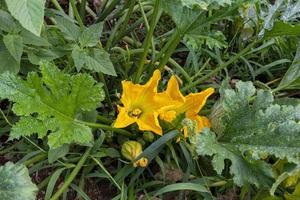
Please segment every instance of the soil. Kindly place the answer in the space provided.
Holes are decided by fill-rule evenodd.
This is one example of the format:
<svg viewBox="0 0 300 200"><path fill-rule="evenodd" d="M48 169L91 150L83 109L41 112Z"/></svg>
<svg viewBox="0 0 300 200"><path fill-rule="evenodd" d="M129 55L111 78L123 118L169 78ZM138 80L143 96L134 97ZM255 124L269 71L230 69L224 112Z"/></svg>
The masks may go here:
<svg viewBox="0 0 300 200"><path fill-rule="evenodd" d="M87 178L89 179L86 179L84 191L90 198L92 200L109 200L116 196L118 191L114 188L110 186L110 182L105 180L97 181L98 180L91 178ZM41 171L32 174L31 176L34 183L37 184L41 183L47 177L52 175L53 171L53 170L49 168L50 169L39 170ZM79 197L77 197L77 194L73 189L69 188L68 195L68 200L83 200ZM43 189L39 191L37 196L37 200L44 200L44 199L46 192L46 188L43 188ZM63 178L59 178L56 185L56 190L63 185Z"/></svg>

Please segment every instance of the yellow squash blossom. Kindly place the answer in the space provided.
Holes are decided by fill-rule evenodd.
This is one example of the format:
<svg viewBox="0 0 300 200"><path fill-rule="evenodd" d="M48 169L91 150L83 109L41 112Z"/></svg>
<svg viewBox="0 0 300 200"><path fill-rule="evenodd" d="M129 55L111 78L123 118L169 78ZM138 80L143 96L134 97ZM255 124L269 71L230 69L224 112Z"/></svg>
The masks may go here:
<svg viewBox="0 0 300 200"><path fill-rule="evenodd" d="M138 156L142 153L142 146L139 142L133 141L126 141L122 146L121 152L124 157L129 160L133 162L134 167L138 167L136 166L142 167L146 167L148 163L148 159L143 157L136 161L135 161Z"/></svg>
<svg viewBox="0 0 300 200"><path fill-rule="evenodd" d="M210 127L209 121L206 117L197 115L205 104L208 97L214 92L214 88L209 88L201 92L197 93L191 93L184 97L180 92L178 83L176 77L173 75L170 79L166 91L163 93L178 103L169 107L165 107L160 110L160 118L168 122L172 122L179 114L185 113L185 117L197 122L197 131L200 132L202 128L206 127ZM184 128L185 138L187 135L187 128Z"/></svg>
<svg viewBox="0 0 300 200"><path fill-rule="evenodd" d="M158 117L159 113L158 110L165 106L171 105L172 99L166 95L161 93L157 93L157 88L161 75L159 70L155 70L152 77L146 84L142 85L138 84L134 84L130 81L122 81L122 86L123 92L120 100L124 106L118 106L119 113L113 127L119 128L123 128L128 126L136 122L140 130L147 131L152 131L157 134L162 135L162 129L159 124Z"/></svg>

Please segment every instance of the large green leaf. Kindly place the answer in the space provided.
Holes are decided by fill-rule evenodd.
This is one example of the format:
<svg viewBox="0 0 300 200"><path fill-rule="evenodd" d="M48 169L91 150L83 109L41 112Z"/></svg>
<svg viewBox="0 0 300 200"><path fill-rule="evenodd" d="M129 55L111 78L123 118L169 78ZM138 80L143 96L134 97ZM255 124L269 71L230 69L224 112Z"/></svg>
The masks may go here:
<svg viewBox="0 0 300 200"><path fill-rule="evenodd" d="M95 45L99 42L103 27L103 23L96 23L98 24L94 24L84 29L84 30L80 36L79 39L80 45L83 47L90 47L97 46Z"/></svg>
<svg viewBox="0 0 300 200"><path fill-rule="evenodd" d="M44 12L45 0L5 0L7 5L8 9L14 18L16 18L24 28L28 30L38 36L40 35L44 19Z"/></svg>
<svg viewBox="0 0 300 200"><path fill-rule="evenodd" d="M60 49L53 47L49 47L51 48L36 48L27 52L29 61L33 64L38 65L39 65L41 61L45 60L47 61L51 61L55 59L59 58L65 55L67 53Z"/></svg>
<svg viewBox="0 0 300 200"><path fill-rule="evenodd" d="M37 190L38 190L35 184L33 184L30 178L28 170L24 165L19 165L9 162L4 165L5 166L0 166L0 195L1 199L10 200L35 200L36 198Z"/></svg>
<svg viewBox="0 0 300 200"><path fill-rule="evenodd" d="M230 89L221 89L221 99L218 105L213 111L212 118L212 128L219 135L218 140L211 136L203 135L199 136L199 145L205 141L205 146L198 150L198 154L213 155L217 156L214 160L219 157L223 159L225 155L229 156L229 153L224 154L225 149L232 152L236 155L249 155L250 158L258 160L262 157L272 155L281 159L286 159L290 162L299 163L300 159L299 155L300 151L300 105L293 106L289 105L281 105L273 104L273 97L270 91L256 90L251 82L238 82L236 85L236 90ZM224 165L220 165L220 160L216 166L218 173L223 169ZM239 177L235 179L237 184L241 184L245 181L240 181ZM236 170L232 169L234 174L240 174ZM212 147L214 144L223 148ZM231 156L225 158L232 159L235 157ZM210 147L207 152L203 149ZM254 180L251 182L258 184Z"/></svg>
<svg viewBox="0 0 300 200"><path fill-rule="evenodd" d="M177 27L181 35L184 35L188 30L191 25L204 13L196 8L192 8L182 5L182 2L179 0L164 0L166 1L161 1L161 5L164 10L167 14L171 16Z"/></svg>
<svg viewBox="0 0 300 200"><path fill-rule="evenodd" d="M222 32L218 31L213 31L215 32L211 32L203 34L187 34L184 38L185 42L195 50L197 50L201 49L203 45L209 46L207 47L211 49L217 48L219 49L227 47L227 42L225 41L226 39Z"/></svg>
<svg viewBox="0 0 300 200"><path fill-rule="evenodd" d="M72 53L72 57L76 68L79 72L84 66L84 68L97 72L101 72L109 75L116 76L116 73L113 65L110 59L110 56L105 50L99 49L94 48L90 50L88 49L83 49L78 46L73 49Z"/></svg>
<svg viewBox="0 0 300 200"><path fill-rule="evenodd" d="M237 3L234 5L225 7L216 11L209 17L207 17L207 13L200 9L196 6L190 6L194 5L194 1L170 0L161 1L161 5L164 11L169 15L170 15L175 23L178 30L181 35L188 34L198 34L202 32L204 27L208 25L216 22L221 19L223 19L230 16L237 11L239 3Z"/></svg>
<svg viewBox="0 0 300 200"><path fill-rule="evenodd" d="M191 8L196 6L201 8L202 9L206 10L209 8L207 7L214 6L223 6L227 4L230 5L232 2L232 0L181 0L181 1L183 5Z"/></svg>
<svg viewBox="0 0 300 200"><path fill-rule="evenodd" d="M218 140L222 142L227 142L243 151L249 150L255 158L259 158L260 155L269 154L277 156L279 158L286 158L291 162L299 163L299 158L298 153L300 153L300 140L299 136L300 132L300 125L298 122L300 119L300 105L296 106L289 106L273 104L273 97L270 91L256 90L251 82L238 82L236 85L237 90L227 89L223 90L221 94L221 104L224 110L224 115L221 119L221 123L225 129L222 132L223 136ZM254 99L253 103L250 103L251 99Z"/></svg>
<svg viewBox="0 0 300 200"><path fill-rule="evenodd" d="M10 53L4 46L4 45L0 44L0 61L1 59L0 66L0 73L2 73L8 71L15 73L18 73L20 68L20 65L14 58Z"/></svg>
<svg viewBox="0 0 300 200"><path fill-rule="evenodd" d="M0 10L0 29L6 32L11 32L17 29L17 25L14 20L12 16L11 18L11 15L5 11L4 10Z"/></svg>
<svg viewBox="0 0 300 200"><path fill-rule="evenodd" d="M20 35L23 39L23 43L25 44L37 46L50 46L50 44L47 40L47 39L37 36L30 32L25 29L23 29L20 33Z"/></svg>
<svg viewBox="0 0 300 200"><path fill-rule="evenodd" d="M279 22L275 22L273 28L270 30L266 30L265 33L264 37L269 38L267 37L285 36L299 36L300 34L300 26L299 24L293 25L289 23L281 22L283 21L277 21Z"/></svg>
<svg viewBox="0 0 300 200"><path fill-rule="evenodd" d="M20 63L22 54L23 52L23 41L22 37L21 37L17 35L8 34L3 37L3 41L7 49L17 62Z"/></svg>
<svg viewBox="0 0 300 200"><path fill-rule="evenodd" d="M230 173L234 175L233 179L235 184L240 186L247 183L251 183L257 186L264 185L270 185L272 177L272 171L269 165L262 161L257 161L250 158L243 157L237 150L226 143L218 142L215 134L208 129L206 129L198 136L197 147L197 153L200 155L206 155L213 156L212 164L217 173L221 174L225 166L225 160L227 159L231 160Z"/></svg>
<svg viewBox="0 0 300 200"><path fill-rule="evenodd" d="M65 38L70 39L68 40L76 41L78 40L81 33L80 32L80 28L76 25L74 21L72 21L69 19L65 17L61 16L55 16L55 21L56 19L58 29L64 34Z"/></svg>
<svg viewBox="0 0 300 200"><path fill-rule="evenodd" d="M58 148L64 144L77 143L84 145L89 145L93 140L91 129L82 123L76 118L84 112L94 110L97 106L104 98L104 93L100 85L95 83L92 77L87 74L79 74L71 76L62 72L54 65L50 63L42 63L41 70L42 77L39 77L38 73L34 72L29 74L26 81L10 73L4 73L0 75L0 97L8 99L15 102L12 110L21 118L12 128L10 135L10 139L18 138L24 135L30 135L36 132L41 139L50 131L48 138L48 143L51 148Z"/></svg>
<svg viewBox="0 0 300 200"><path fill-rule="evenodd" d="M282 88L293 89L300 89L300 45L299 43L298 48L296 54L292 63L288 70L285 74L280 83L278 87L284 89Z"/></svg>

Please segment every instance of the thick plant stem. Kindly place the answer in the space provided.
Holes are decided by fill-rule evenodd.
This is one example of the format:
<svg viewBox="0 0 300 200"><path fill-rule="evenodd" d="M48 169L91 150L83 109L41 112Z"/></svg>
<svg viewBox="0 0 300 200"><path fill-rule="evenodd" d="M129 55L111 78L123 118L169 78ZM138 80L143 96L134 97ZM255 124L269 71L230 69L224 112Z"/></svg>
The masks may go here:
<svg viewBox="0 0 300 200"><path fill-rule="evenodd" d="M119 29L117 36L116 34L116 38L114 38L113 43L113 44L117 41L118 41L124 36L124 32L125 32L128 25L129 20L132 15L133 10L135 5L135 0L129 0L129 7L124 20L121 25L120 30Z"/></svg>
<svg viewBox="0 0 300 200"><path fill-rule="evenodd" d="M185 91L201 83L214 75L222 70L226 68L231 64L237 60L242 56L248 52L253 46L259 42L260 41L257 41L250 44L245 48L233 57L226 62L221 65L217 68L213 70L209 73L195 81L189 84L181 90L184 91Z"/></svg>
<svg viewBox="0 0 300 200"><path fill-rule="evenodd" d="M191 79L187 73L174 59L170 58L168 59L168 63L177 69L183 76L186 80L186 81L191 82ZM140 48L141 49L137 49L129 50L130 54L138 54L143 52L144 50ZM123 49L118 47L115 47L111 49L114 51L118 51L125 54L128 52ZM155 54L157 54L160 52L158 51L154 51ZM153 50L148 51L153 54Z"/></svg>
<svg viewBox="0 0 300 200"><path fill-rule="evenodd" d="M25 161L26 162L21 163L28 167L29 166L32 164L33 164L42 160L46 158L47 156L47 154L46 153L43 153L39 154L34 157L30 159Z"/></svg>
<svg viewBox="0 0 300 200"><path fill-rule="evenodd" d="M176 29L174 34L174 38L173 36L172 40L167 49L166 52L163 52L164 54L161 60L160 61L158 68L159 69L163 69L166 64L174 51L179 43L181 38L180 35L179 31Z"/></svg>
<svg viewBox="0 0 300 200"><path fill-rule="evenodd" d="M154 6L154 11L152 16L152 20L151 21L149 30L146 36L145 42L144 45L144 51L140 60L138 68L134 81L136 83L138 82L141 75L143 71L145 62L147 57L149 47L150 47L153 34L156 24L158 15L159 13L159 0L156 0Z"/></svg>
<svg viewBox="0 0 300 200"><path fill-rule="evenodd" d="M98 120L103 123L108 124L110 124L114 121L110 119L101 115L97 115L96 119L97 117L97 121Z"/></svg>
<svg viewBox="0 0 300 200"><path fill-rule="evenodd" d="M75 2L75 0L70 0L70 1L72 8L74 14L77 21L79 25L81 30L82 30L84 29L84 25L82 20L77 9Z"/></svg>
<svg viewBox="0 0 300 200"><path fill-rule="evenodd" d="M97 18L96 22L100 22L104 20L112 11L116 5L121 1L119 0L113 0L108 6L100 15L98 19Z"/></svg>
<svg viewBox="0 0 300 200"><path fill-rule="evenodd" d="M107 41L105 48L105 50L109 50L111 48L113 41L113 40L115 37L117 33L118 28L121 26L122 22L125 17L123 15L117 22L112 30L110 35Z"/></svg>
<svg viewBox="0 0 300 200"><path fill-rule="evenodd" d="M85 16L86 6L87 0L81 0L79 13L81 18L84 24L85 20Z"/></svg>
<svg viewBox="0 0 300 200"><path fill-rule="evenodd" d="M86 125L93 128L99 128L105 130L114 131L112 132L118 133L125 136L131 136L132 134L128 131L121 129L115 128L108 125L101 124L97 123L86 122L84 121L76 120L76 122Z"/></svg>
<svg viewBox="0 0 300 200"><path fill-rule="evenodd" d="M64 11L62 7L60 5L57 0L51 0L51 1L56 9L58 9L58 10L63 12L64 14Z"/></svg>
<svg viewBox="0 0 300 200"><path fill-rule="evenodd" d="M65 181L61 188L49 199L51 200L57 200L68 187L72 182L79 172L83 165L87 159L89 155L92 148L93 147L89 147L85 152L84 154L79 161L76 166L68 177Z"/></svg>

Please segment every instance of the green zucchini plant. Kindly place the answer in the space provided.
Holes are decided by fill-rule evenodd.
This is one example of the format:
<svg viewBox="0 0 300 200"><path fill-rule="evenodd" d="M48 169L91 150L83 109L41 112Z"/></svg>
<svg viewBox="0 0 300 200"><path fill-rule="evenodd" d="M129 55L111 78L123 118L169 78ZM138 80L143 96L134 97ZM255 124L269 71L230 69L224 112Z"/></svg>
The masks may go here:
<svg viewBox="0 0 300 200"><path fill-rule="evenodd" d="M221 198L260 199L300 199L300 157L300 92L300 46L299 1L285 0L267 1L211 0L2 0L0 6L0 199L16 200L97 199L213 199Z"/></svg>

